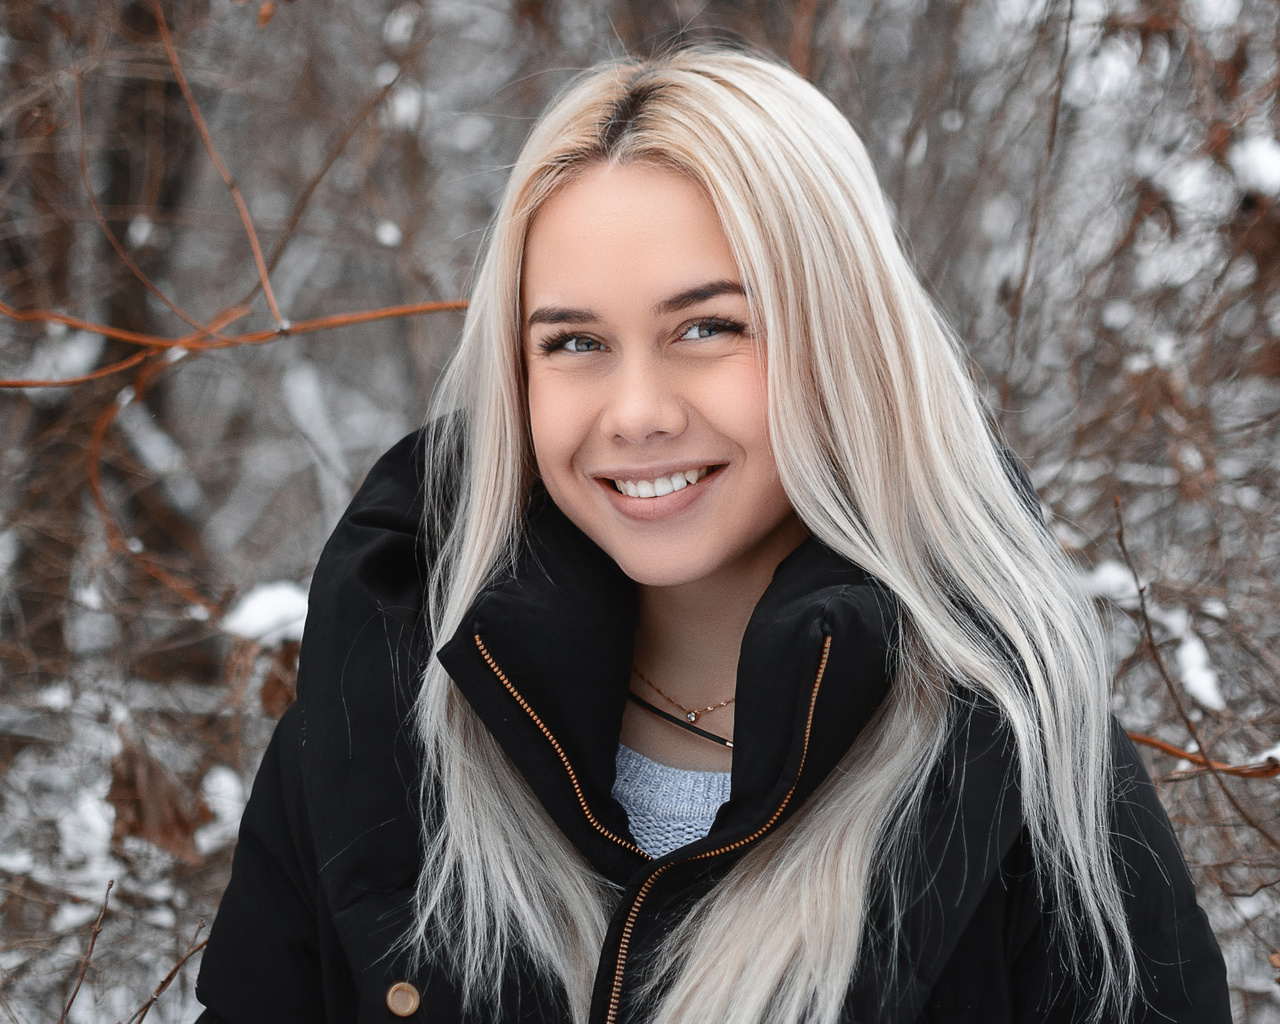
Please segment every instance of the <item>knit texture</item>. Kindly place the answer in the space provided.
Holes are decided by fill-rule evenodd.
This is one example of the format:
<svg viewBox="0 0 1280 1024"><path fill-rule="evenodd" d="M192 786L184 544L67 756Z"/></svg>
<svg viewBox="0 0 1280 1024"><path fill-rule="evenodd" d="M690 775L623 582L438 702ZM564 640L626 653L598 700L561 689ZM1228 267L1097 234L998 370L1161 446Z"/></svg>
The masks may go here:
<svg viewBox="0 0 1280 1024"><path fill-rule="evenodd" d="M686 770L657 763L623 745L619 745L616 760L616 775L612 794L626 810L632 834L640 848L653 857L659 857L703 837L709 832L717 811L730 796L730 773Z"/></svg>

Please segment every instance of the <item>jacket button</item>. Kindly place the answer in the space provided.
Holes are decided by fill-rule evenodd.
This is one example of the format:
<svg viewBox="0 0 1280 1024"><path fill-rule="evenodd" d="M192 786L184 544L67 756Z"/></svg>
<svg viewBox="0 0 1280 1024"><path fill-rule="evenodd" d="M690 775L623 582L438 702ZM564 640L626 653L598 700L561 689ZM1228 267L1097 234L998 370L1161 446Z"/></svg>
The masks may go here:
<svg viewBox="0 0 1280 1024"><path fill-rule="evenodd" d="M392 985L388 990L386 996L386 1003L388 1008L395 1016L403 1018L412 1016L420 1006L420 995L415 986L408 982L401 981Z"/></svg>

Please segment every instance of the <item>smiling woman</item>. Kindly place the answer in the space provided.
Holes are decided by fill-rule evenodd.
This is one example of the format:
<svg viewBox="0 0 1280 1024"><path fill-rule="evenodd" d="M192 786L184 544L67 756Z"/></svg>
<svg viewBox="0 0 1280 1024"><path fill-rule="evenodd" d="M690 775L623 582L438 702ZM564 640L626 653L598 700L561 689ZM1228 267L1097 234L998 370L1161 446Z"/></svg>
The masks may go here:
<svg viewBox="0 0 1280 1024"><path fill-rule="evenodd" d="M462 340L436 397L437 417L376 467L328 546L313 582L296 704L282 720L246 813L233 873L200 973L207 1022L420 1019L666 1023L1228 1021L1224 968L1166 818L1128 740L1111 719L1101 630L1011 456L996 443L956 345L906 261L864 150L851 127L810 84L766 59L732 50L693 48L650 62L618 62L585 74L540 120L516 163L481 267Z"/></svg>

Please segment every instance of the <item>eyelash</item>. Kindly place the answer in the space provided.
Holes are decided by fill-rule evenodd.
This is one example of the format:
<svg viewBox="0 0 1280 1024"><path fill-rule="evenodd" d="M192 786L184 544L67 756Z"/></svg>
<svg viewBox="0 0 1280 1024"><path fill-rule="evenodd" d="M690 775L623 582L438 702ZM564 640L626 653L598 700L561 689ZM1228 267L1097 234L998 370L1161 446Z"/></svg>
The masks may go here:
<svg viewBox="0 0 1280 1024"><path fill-rule="evenodd" d="M685 324L681 332L686 333L693 328L704 328L716 333L722 333L743 335L747 333L749 327L744 322L724 317L707 317ZM550 354L564 348L573 339L594 340L574 330L566 329L544 338L537 347L545 354Z"/></svg>

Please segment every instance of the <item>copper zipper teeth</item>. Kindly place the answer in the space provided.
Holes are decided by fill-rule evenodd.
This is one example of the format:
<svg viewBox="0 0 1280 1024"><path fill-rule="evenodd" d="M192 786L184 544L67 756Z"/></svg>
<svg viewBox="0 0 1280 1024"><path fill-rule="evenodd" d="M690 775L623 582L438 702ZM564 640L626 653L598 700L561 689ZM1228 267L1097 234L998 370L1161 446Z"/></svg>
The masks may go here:
<svg viewBox="0 0 1280 1024"><path fill-rule="evenodd" d="M802 754L795 780L776 810L764 825L746 837L728 845L687 858L691 860L705 859L736 850L756 840L773 826L789 804L797 786L806 761L817 697L829 656L831 637L826 635L812 691L802 747ZM615 1024L620 1003L624 970L632 932L642 904L657 879L677 861L665 864L653 872L637 893L625 923L619 942L618 956L606 1024Z"/></svg>
<svg viewBox="0 0 1280 1024"><path fill-rule="evenodd" d="M549 729L510 681L488 651L480 635L476 633L474 640L483 659L494 674L519 705L525 711L553 748L567 772L581 809L591 825L604 836L627 849L640 855L650 861L650 856L633 844L611 832L598 821L588 806L575 772L562 747Z"/></svg>

